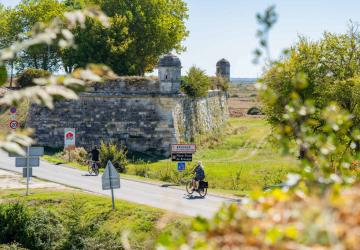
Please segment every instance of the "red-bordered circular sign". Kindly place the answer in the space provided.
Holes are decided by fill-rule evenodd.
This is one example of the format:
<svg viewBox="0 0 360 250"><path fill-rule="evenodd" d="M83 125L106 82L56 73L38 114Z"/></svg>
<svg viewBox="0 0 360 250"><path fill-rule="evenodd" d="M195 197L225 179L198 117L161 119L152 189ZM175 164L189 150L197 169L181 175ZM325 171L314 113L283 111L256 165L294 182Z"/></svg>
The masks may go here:
<svg viewBox="0 0 360 250"><path fill-rule="evenodd" d="M9 127L12 129L16 129L18 126L19 125L17 121L15 120L11 120L9 124Z"/></svg>

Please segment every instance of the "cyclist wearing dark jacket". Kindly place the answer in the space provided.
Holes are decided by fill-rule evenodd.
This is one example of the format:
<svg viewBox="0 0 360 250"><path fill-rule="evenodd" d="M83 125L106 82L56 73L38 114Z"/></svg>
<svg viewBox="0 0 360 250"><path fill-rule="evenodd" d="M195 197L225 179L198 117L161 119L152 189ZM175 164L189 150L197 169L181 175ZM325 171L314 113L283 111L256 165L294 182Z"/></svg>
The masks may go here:
<svg viewBox="0 0 360 250"><path fill-rule="evenodd" d="M200 161L198 161L198 164L193 171L194 174L195 172L195 176L193 180L193 188L195 189L199 188L198 187L199 182L204 180L205 178L205 174L204 169L202 165L202 162Z"/></svg>
<svg viewBox="0 0 360 250"><path fill-rule="evenodd" d="M91 152L92 161L97 162L99 161L99 157L100 153L98 149L97 150L97 146L94 146L93 150Z"/></svg>

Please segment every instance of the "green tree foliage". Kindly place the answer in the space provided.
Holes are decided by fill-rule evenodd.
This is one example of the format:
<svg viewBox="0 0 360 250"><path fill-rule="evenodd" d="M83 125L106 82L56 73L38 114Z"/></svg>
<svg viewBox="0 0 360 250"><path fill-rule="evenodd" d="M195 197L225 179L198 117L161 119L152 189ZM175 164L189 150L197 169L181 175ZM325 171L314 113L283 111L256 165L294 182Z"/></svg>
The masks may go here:
<svg viewBox="0 0 360 250"><path fill-rule="evenodd" d="M186 76L183 77L183 82L181 86L182 91L188 95L190 97L197 98L206 96L207 93L211 85L211 83L210 79L205 73L205 71L195 66L194 66L189 69L189 70Z"/></svg>
<svg viewBox="0 0 360 250"><path fill-rule="evenodd" d="M27 40L32 30L37 28L36 24L40 22L46 23L56 17L61 17L66 9L64 4L57 0L24 0L12 9L6 9L7 14L0 16L0 23L4 23L4 26L0 30L3 38L0 41L0 47L7 47L16 40ZM58 70L61 62L58 47L43 43L44 44L37 44L29 47L19 52L15 61L13 59L7 63L12 67L14 62L17 70L21 71L28 67L53 71Z"/></svg>
<svg viewBox="0 0 360 250"><path fill-rule="evenodd" d="M100 151L100 163L102 167L106 167L108 161L111 161L115 168L116 168L122 173L126 171L126 165L128 164L127 157L127 150L124 146L118 147L117 144L111 142L107 144L103 142L101 142Z"/></svg>
<svg viewBox="0 0 360 250"><path fill-rule="evenodd" d="M17 80L17 85L22 88L29 87L29 86L33 86L36 84L32 81L35 79L40 78L47 77L51 75L48 71L40 69L34 69L30 68L26 70L20 74Z"/></svg>
<svg viewBox="0 0 360 250"><path fill-rule="evenodd" d="M316 132L322 129L325 123L321 116L320 110L324 109L329 103L333 101L343 109L354 115L353 121L353 126L359 126L360 122L360 95L358 94L360 89L360 46L359 33L352 29L346 34L339 35L326 32L321 40L317 41L310 41L302 37L295 46L291 48L287 57L273 65L264 75L261 80L272 93L272 98L263 98L264 104L264 110L270 123L274 125L283 123L287 105L293 98L292 93L297 89L301 88L301 91L296 91L300 98L312 101L315 109L314 113L311 117L313 120L313 131Z"/></svg>
<svg viewBox="0 0 360 250"><path fill-rule="evenodd" d="M184 47L180 44L188 34L184 21L188 18L186 4L181 0L93 0L82 1L68 0L66 2L68 6L78 6L96 4L111 18L111 27L105 28L93 21L87 21L85 31L75 30L75 38L77 46L77 50L64 51L62 58L63 58L65 68L69 71L77 67L80 67L89 62L99 63L103 63L111 67L114 71L120 75L144 75L145 72L152 71L157 64L159 56L168 52L174 49L179 52L183 51Z"/></svg>

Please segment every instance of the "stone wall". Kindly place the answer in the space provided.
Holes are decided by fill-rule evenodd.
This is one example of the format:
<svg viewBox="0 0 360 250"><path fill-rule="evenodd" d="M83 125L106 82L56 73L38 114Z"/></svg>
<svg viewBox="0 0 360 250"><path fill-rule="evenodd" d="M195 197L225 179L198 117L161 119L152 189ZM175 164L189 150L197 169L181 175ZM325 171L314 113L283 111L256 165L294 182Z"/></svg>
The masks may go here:
<svg viewBox="0 0 360 250"><path fill-rule="evenodd" d="M81 94L79 100L73 101L57 101L53 110L36 105L31 105L27 126L35 129L35 137L37 144L57 148L63 147L64 139L63 140L64 128L76 128L76 145L89 149L94 145L99 145L100 141L121 143L126 145L129 150L147 153L153 153L165 156L169 155L170 144L190 141L197 133L208 131L223 125L228 117L226 98L223 92L211 91L208 97L196 100L192 100L182 94L163 92L161 85L158 81L142 78L121 78L112 82L94 84Z"/></svg>

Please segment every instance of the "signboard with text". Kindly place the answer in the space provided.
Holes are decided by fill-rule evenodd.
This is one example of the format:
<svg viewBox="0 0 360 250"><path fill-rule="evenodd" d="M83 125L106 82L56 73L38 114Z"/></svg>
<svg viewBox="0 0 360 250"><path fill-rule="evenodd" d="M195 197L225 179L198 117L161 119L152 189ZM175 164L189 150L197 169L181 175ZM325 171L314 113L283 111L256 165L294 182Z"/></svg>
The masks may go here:
<svg viewBox="0 0 360 250"><path fill-rule="evenodd" d="M70 150L75 149L76 142L75 141L76 134L75 133L75 128L65 128L64 131L64 147L66 150Z"/></svg>
<svg viewBox="0 0 360 250"><path fill-rule="evenodd" d="M196 145L194 144L172 144L171 147L171 152L174 153L190 153L192 154L196 152Z"/></svg>
<svg viewBox="0 0 360 250"><path fill-rule="evenodd" d="M171 157L172 161L180 161L178 162L192 161L192 154L190 153L172 153Z"/></svg>

